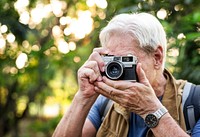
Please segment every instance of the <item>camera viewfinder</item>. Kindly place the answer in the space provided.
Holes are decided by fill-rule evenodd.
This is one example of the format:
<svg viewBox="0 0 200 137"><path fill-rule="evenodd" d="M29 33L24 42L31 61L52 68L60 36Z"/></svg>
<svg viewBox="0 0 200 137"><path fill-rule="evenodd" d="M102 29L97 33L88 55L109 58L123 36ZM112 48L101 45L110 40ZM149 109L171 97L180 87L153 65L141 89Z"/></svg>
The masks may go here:
<svg viewBox="0 0 200 137"><path fill-rule="evenodd" d="M129 56L125 56L127 57L122 57L122 62L132 62L133 61L133 57Z"/></svg>

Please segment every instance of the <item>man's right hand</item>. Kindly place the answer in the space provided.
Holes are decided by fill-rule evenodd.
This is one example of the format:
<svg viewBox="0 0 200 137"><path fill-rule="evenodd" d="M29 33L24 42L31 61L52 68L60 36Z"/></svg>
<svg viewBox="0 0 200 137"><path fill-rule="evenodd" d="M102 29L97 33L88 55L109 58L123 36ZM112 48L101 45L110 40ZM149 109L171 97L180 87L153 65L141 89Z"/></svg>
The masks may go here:
<svg viewBox="0 0 200 137"><path fill-rule="evenodd" d="M89 58L84 64L78 71L78 81L79 87L78 94L85 99L87 99L93 97L96 99L98 97L98 93L95 92L94 87L94 82L97 81L102 81L101 71L102 72L104 72L104 62L101 56L101 55L108 54L108 53L105 49L101 48L95 48Z"/></svg>

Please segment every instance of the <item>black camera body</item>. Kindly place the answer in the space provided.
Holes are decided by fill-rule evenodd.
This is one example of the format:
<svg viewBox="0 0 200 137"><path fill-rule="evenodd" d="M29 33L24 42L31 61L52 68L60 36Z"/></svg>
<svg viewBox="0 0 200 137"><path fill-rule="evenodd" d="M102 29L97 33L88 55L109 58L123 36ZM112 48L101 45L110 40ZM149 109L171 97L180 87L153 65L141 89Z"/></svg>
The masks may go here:
<svg viewBox="0 0 200 137"><path fill-rule="evenodd" d="M104 76L108 77L109 79L116 80L121 80L134 81L138 81L138 77L136 71L137 62L137 57L130 55L132 56L119 56L107 55L109 56L104 56L102 57L105 63L105 71L101 74Z"/></svg>

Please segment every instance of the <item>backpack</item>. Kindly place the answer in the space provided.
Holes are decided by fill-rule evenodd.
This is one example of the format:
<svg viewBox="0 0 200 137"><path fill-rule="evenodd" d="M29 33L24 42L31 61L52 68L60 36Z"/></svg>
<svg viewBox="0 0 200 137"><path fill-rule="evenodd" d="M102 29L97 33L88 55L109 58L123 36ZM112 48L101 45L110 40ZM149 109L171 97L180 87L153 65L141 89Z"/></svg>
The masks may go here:
<svg viewBox="0 0 200 137"><path fill-rule="evenodd" d="M183 90L182 101L182 106L185 120L186 128L188 134L191 134L192 130L194 127L196 123L200 117L200 85L196 85L189 82L186 82L186 83ZM113 101L107 98L106 99L103 103L102 107L100 109L101 121L103 121L106 115L113 103Z"/></svg>
<svg viewBox="0 0 200 137"><path fill-rule="evenodd" d="M185 121L187 132L189 134L191 134L192 130L194 127L196 123L199 119L200 117L200 85L195 85L189 82L187 82L184 87L182 98L182 104L183 110Z"/></svg>

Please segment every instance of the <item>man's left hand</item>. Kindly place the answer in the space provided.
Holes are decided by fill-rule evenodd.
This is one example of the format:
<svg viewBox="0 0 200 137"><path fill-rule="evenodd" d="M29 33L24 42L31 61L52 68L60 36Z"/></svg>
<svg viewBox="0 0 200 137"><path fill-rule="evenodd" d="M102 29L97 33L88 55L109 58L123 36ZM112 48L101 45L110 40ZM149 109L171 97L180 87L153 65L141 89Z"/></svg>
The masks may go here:
<svg viewBox="0 0 200 137"><path fill-rule="evenodd" d="M139 82L121 81L123 80L115 81L111 80L104 76L103 81L99 82L95 82L95 91L111 99L122 106L130 111L135 113L139 115L144 118L146 115L162 107L162 105L155 93L147 78L146 77L145 73L142 68L140 62L137 66L137 72L139 80Z"/></svg>

